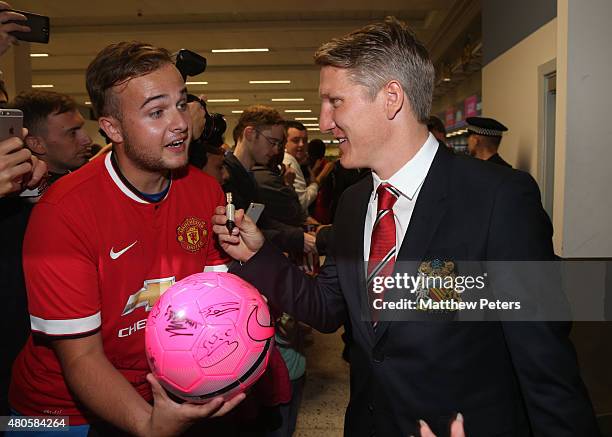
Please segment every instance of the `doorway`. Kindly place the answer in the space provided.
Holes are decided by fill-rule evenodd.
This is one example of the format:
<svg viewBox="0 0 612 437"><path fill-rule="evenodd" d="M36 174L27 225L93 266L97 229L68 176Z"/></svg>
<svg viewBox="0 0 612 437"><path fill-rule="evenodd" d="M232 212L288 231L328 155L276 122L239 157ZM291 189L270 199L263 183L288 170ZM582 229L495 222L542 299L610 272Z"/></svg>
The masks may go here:
<svg viewBox="0 0 612 437"><path fill-rule="evenodd" d="M538 70L539 76L539 112L538 120L539 139L538 154L538 181L541 191L543 207L553 221L554 189L555 147L556 105L556 60L552 60L547 63L540 66Z"/></svg>

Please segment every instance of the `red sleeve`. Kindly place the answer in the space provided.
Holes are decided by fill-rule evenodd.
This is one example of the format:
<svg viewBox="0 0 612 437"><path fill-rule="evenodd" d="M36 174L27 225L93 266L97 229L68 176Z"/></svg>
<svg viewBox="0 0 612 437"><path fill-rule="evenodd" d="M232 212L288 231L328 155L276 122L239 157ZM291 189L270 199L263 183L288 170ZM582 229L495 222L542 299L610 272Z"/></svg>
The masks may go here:
<svg viewBox="0 0 612 437"><path fill-rule="evenodd" d="M271 350L268 365L262 376L253 387L253 391L261 403L267 406L271 406L288 403L291 399L291 382L286 364L276 345Z"/></svg>
<svg viewBox="0 0 612 437"><path fill-rule="evenodd" d="M24 240L23 261L32 330L49 335L69 335L89 332L99 328L101 322L95 250L89 238L96 233L94 220L88 220L85 216L77 220L76 212L78 208L66 208L61 204L42 201L33 209Z"/></svg>

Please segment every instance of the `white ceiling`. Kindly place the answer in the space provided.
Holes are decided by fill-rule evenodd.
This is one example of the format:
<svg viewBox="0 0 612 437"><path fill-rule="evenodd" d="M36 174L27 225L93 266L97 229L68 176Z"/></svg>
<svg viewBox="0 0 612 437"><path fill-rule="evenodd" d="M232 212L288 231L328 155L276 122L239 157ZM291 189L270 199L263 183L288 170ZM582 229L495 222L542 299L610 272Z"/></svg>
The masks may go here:
<svg viewBox="0 0 612 437"><path fill-rule="evenodd" d="M239 115L230 113L255 103L268 104L282 111L289 109L310 109L312 114L287 115L317 117L319 109L318 89L318 70L313 64L311 56L321 43L388 15L394 15L406 21L427 45L435 62L440 61L455 40L480 11L480 2L476 0L340 0L333 1L295 0L290 2L271 0L248 1L242 0L211 1L195 0L160 1L156 0L109 0L93 2L78 0L11 0L14 9L30 11L51 16L51 37L49 45L31 44L31 51L50 53L49 58L32 58L32 84L54 84L53 90L71 95L80 103L88 101L84 81L84 71L97 52L108 44L124 40L140 40L175 51L186 47L208 58L208 67L206 73L188 80L207 81L208 85L190 86L190 93L206 94L209 99L238 98L238 103L209 103L211 110L225 114L230 130ZM212 54L212 48L270 48L267 53ZM292 80L290 85L251 85L248 80L276 80ZM271 98L305 98L304 102L288 103L272 103ZM317 132L311 132L311 136L319 136Z"/></svg>

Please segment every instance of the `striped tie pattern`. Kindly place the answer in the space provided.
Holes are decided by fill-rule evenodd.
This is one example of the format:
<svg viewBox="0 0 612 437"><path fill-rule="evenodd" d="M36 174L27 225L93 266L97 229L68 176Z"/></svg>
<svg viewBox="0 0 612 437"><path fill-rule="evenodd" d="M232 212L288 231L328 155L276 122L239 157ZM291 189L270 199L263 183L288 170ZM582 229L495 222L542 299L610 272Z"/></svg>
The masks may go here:
<svg viewBox="0 0 612 437"><path fill-rule="evenodd" d="M372 231L368 265L367 268L367 286L371 299L375 298L373 287L374 278L379 277L392 276L396 254L396 237L394 213L392 208L399 197L399 193L391 184L383 183L377 188L378 207L376 219ZM376 327L377 317L372 307L373 326Z"/></svg>

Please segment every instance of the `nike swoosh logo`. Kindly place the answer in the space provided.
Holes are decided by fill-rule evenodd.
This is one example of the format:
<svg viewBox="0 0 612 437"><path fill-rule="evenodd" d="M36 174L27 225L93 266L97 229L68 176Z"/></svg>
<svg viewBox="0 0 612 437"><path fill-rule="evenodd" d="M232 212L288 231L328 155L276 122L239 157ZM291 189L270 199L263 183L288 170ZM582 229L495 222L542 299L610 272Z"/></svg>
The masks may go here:
<svg viewBox="0 0 612 437"><path fill-rule="evenodd" d="M247 323L247 333L252 340L257 341L265 341L274 336L274 326L265 326L260 324L257 317L257 312L259 307L257 304L251 311Z"/></svg>
<svg viewBox="0 0 612 437"><path fill-rule="evenodd" d="M110 255L111 259L115 260L125 253L127 251L137 243L138 241L136 240L131 244L123 249L117 252L114 251L114 248L111 248L110 253Z"/></svg>

